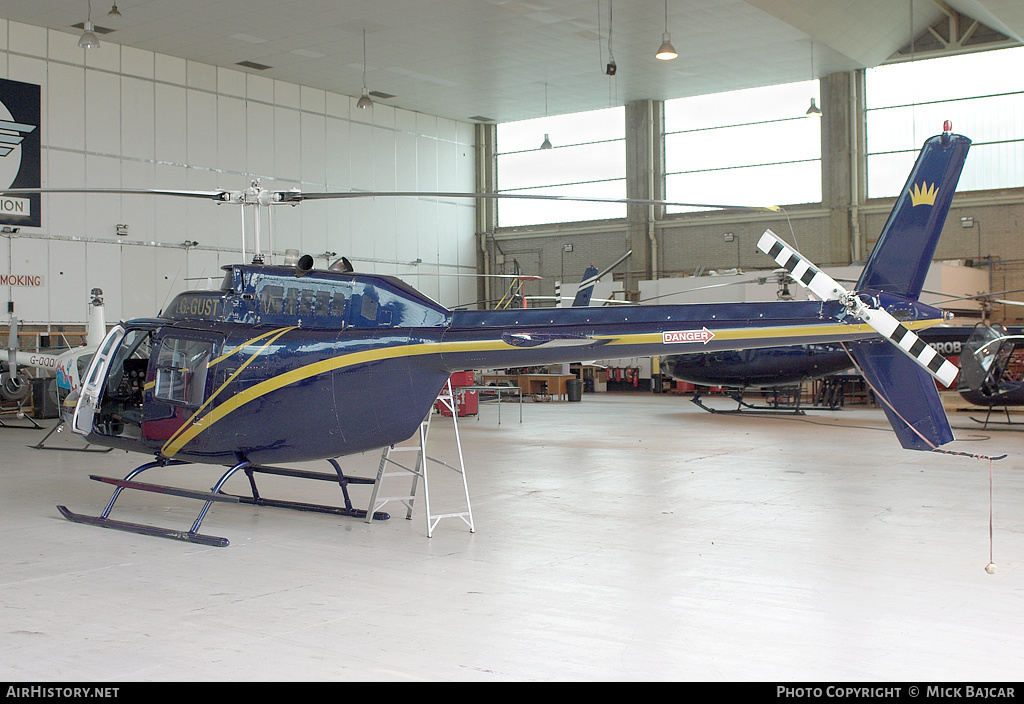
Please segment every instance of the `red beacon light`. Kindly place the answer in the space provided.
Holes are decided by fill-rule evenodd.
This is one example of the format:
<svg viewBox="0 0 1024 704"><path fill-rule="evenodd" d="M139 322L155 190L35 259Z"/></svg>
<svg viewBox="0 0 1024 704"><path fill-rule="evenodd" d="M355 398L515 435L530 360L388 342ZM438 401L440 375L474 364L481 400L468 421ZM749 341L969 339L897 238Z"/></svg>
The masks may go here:
<svg viewBox="0 0 1024 704"><path fill-rule="evenodd" d="M943 132L948 133L952 132L952 125L951 120L945 120L943 124Z"/></svg>

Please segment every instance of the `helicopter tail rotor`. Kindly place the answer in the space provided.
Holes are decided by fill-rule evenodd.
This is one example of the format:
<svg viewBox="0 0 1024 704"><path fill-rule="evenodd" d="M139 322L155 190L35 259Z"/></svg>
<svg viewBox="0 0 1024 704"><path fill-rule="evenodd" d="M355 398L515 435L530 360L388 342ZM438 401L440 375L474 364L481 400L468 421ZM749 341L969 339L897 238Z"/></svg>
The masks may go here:
<svg viewBox="0 0 1024 704"><path fill-rule="evenodd" d="M823 272L788 245L771 230L766 230L758 243L758 247L791 273L792 278L823 301L841 301L851 316L861 319L902 351L946 387L952 384L958 372L957 367L945 359L920 339L918 335L899 322L894 316L876 303L869 304L859 295L846 289L834 279Z"/></svg>

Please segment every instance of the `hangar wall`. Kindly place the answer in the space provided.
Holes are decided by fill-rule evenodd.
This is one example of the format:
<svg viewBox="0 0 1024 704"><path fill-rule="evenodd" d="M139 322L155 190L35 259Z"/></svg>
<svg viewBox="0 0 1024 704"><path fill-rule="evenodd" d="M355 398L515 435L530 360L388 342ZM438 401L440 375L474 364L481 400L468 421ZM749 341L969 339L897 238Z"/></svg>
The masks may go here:
<svg viewBox="0 0 1024 704"><path fill-rule="evenodd" d="M709 212L665 216L658 213L653 224L655 253L647 248L616 269L617 276L626 278L626 289L637 290L654 253L660 277L691 275L698 270L771 269L771 262L756 249L756 242L766 227L795 243L804 254L823 267L846 265L869 254L894 204L894 198L867 200L853 193L864 194L864 167L862 73L851 74L833 74L822 79L822 203L788 206L785 213ZM1024 252L1020 244L1024 221L1024 188L993 191L961 191L955 196L935 258L983 268L989 275L989 292L1024 289ZM591 261L601 269L635 246L652 246L636 235L636 223L622 220L496 229L490 239L494 261L528 257L539 266L528 272L545 278L526 287L529 295L553 295L556 280L576 282ZM1024 323L1024 306L995 306L994 318L1014 324ZM648 177L645 171L627 167L627 178L642 182ZM962 217L971 218L972 227L961 226ZM634 131L627 130L627 141L638 138ZM572 252L562 252L565 244L572 244ZM1022 300L1024 294L1007 297ZM936 135L943 125L935 125Z"/></svg>
<svg viewBox="0 0 1024 704"><path fill-rule="evenodd" d="M0 77L41 86L42 187L87 187L244 190L255 177L271 189L338 190L472 191L474 187L474 129L468 124L398 109L379 102L370 111L355 108L355 98L101 41L101 47L87 52L76 45L78 36L0 19ZM219 275L219 266L240 260L241 218L238 207L197 200L147 196L44 194L41 227L0 236L0 273L41 277L42 286L0 286L0 294L14 302L14 316L28 323L85 323L89 290L96 286L104 290L108 321L155 315L174 293L197 284L184 279ZM360 271L403 274L422 291L448 305L476 299L475 281L436 273L473 273L476 269L473 202L379 198L315 203L273 208L274 251L294 248L315 256L328 251L349 257ZM253 213L247 215L248 252L252 252ZM262 248L266 252L268 223L264 215ZM128 225L126 237L116 234L118 224ZM0 323L9 322L7 306L2 307Z"/></svg>

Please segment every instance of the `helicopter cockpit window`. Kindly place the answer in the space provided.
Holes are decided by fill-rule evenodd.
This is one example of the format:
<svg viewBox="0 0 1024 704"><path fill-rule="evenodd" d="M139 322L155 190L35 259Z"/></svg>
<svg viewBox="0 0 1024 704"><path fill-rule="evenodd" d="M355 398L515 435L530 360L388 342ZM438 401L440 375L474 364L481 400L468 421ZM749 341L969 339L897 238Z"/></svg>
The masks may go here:
<svg viewBox="0 0 1024 704"><path fill-rule="evenodd" d="M78 379L83 380L86 378L86 374L94 355L92 354L80 356L77 360Z"/></svg>
<svg viewBox="0 0 1024 704"><path fill-rule="evenodd" d="M157 358L154 396L159 399L191 406L199 406L203 400L206 383L208 365L212 352L212 343L204 341L176 338L165 338L161 344Z"/></svg>
<svg viewBox="0 0 1024 704"><path fill-rule="evenodd" d="M308 316L312 315L315 298L315 292L310 290L304 290L299 295L297 314L300 316Z"/></svg>
<svg viewBox="0 0 1024 704"><path fill-rule="evenodd" d="M968 348L976 350L975 357L982 370L988 372L992 366L1000 349L1000 344L985 344L1007 334L1006 328L999 325L993 325L989 326L981 324L976 326L967 344Z"/></svg>
<svg viewBox="0 0 1024 704"><path fill-rule="evenodd" d="M378 305L377 301L365 294L362 297L361 313L362 317L370 321L376 321Z"/></svg>
<svg viewBox="0 0 1024 704"><path fill-rule="evenodd" d="M285 295L283 308L283 312L288 315L297 315L297 304L299 291L295 288L288 288Z"/></svg>
<svg viewBox="0 0 1024 704"><path fill-rule="evenodd" d="M316 291L315 298L314 315L318 317L325 317L329 315L330 301L330 293L327 291Z"/></svg>
<svg viewBox="0 0 1024 704"><path fill-rule="evenodd" d="M263 314L281 314L283 307L284 295L284 288L281 286L274 286L268 285L263 287L260 296L260 309Z"/></svg>
<svg viewBox="0 0 1024 704"><path fill-rule="evenodd" d="M333 296L333 300L331 308L331 315L336 318L344 318L345 311L346 297L344 293L340 292L336 292Z"/></svg>

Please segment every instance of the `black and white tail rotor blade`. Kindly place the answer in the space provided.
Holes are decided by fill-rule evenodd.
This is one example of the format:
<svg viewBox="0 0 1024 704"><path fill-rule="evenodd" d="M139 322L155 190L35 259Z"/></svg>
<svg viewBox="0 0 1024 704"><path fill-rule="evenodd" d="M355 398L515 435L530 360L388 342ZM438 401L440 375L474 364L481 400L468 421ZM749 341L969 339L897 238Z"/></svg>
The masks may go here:
<svg viewBox="0 0 1024 704"><path fill-rule="evenodd" d="M820 270L808 260L787 244L773 232L769 229L764 232L758 243L758 249L774 259L777 263L788 271L793 279L809 290L822 301L839 300L849 292L835 280Z"/></svg>
<svg viewBox="0 0 1024 704"><path fill-rule="evenodd" d="M839 300L846 307L850 314L862 320L913 359L930 374L947 388L952 384L958 372L957 367L937 353L916 334L903 325L893 316L883 309L869 306L856 294L847 290L843 286L819 269L770 230L766 230L758 242L758 249L772 257L777 263L789 271L794 279L823 301Z"/></svg>
<svg viewBox="0 0 1024 704"><path fill-rule="evenodd" d="M880 308L870 308L858 298L854 297L854 314L856 315L906 353L935 378L946 387L950 387L957 376L958 368L935 351L918 336L903 325L888 312Z"/></svg>

